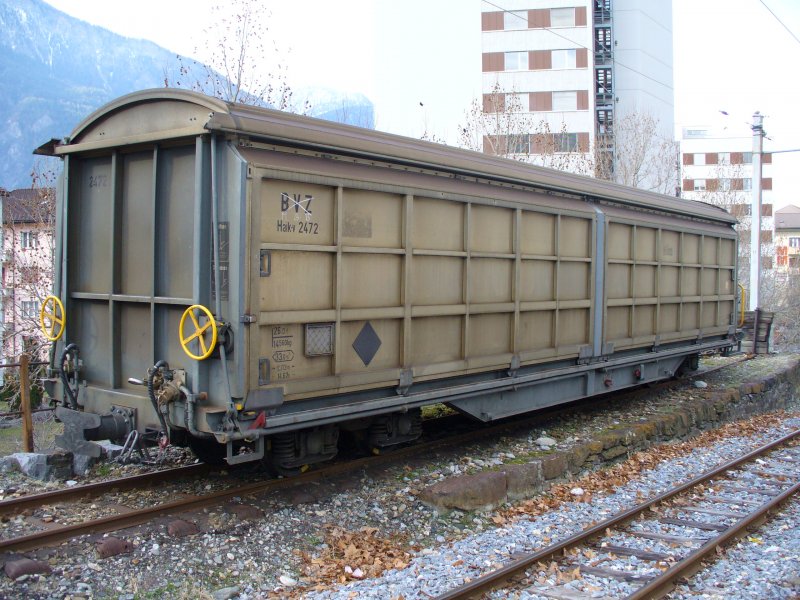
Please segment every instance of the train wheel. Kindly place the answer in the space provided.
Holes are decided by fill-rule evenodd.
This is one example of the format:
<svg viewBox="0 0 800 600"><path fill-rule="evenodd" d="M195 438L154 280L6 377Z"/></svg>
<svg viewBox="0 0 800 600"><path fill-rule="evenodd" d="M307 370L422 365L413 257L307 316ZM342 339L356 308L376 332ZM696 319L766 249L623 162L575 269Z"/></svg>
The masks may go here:
<svg viewBox="0 0 800 600"><path fill-rule="evenodd" d="M270 440L270 451L267 460L272 469L279 474L289 476L304 472L310 464L327 461L335 457L338 451L338 442L339 432L338 427L331 425L317 428L274 435Z"/></svg>
<svg viewBox="0 0 800 600"><path fill-rule="evenodd" d="M376 418L369 427L367 438L370 451L377 454L382 449L400 445L415 441L422 435L421 409L412 409L403 413L396 413Z"/></svg>

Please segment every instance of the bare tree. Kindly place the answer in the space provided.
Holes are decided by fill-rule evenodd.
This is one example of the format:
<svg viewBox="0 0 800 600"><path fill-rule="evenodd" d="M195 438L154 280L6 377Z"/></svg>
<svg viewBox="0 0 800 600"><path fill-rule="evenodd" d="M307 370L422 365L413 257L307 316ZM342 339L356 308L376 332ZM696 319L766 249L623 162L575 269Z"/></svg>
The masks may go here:
<svg viewBox="0 0 800 600"><path fill-rule="evenodd" d="M597 138L595 146L596 177L614 181L621 184L674 196L679 188L679 145L670 134L663 132L659 119L648 113L639 111L633 111L626 114L614 123L612 133ZM613 153L602 151L608 148L613 148Z"/></svg>
<svg viewBox="0 0 800 600"><path fill-rule="evenodd" d="M548 122L542 118L538 119L526 104L527 95L505 91L497 83L490 93L484 95L482 103L475 99L465 115L465 121L459 128L458 145L464 148L566 171L590 175L593 171L592 156L587 142L581 142L576 134L569 133L563 124L560 131L553 132Z"/></svg>
<svg viewBox="0 0 800 600"><path fill-rule="evenodd" d="M177 77L171 77L167 71L164 77L166 87L184 87L228 101L272 108L299 113L294 103L292 90L287 81L287 68L269 34L269 14L257 0L233 0L211 8L212 25L203 31L204 39L204 50L195 49L195 54L200 55L211 52L206 63L196 61L186 62L178 56L179 65Z"/></svg>

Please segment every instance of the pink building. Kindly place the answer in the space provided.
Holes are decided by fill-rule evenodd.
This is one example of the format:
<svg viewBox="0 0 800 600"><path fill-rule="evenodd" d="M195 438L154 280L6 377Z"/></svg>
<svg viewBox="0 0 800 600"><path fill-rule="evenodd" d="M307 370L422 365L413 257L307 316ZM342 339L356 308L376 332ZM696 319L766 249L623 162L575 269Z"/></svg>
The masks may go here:
<svg viewBox="0 0 800 600"><path fill-rule="evenodd" d="M55 194L53 189L20 189L9 191L0 188L2 200L2 317L2 362L11 362L25 350L36 357L43 357L49 345L39 329L39 313L42 301L52 292L54 238L53 234Z"/></svg>

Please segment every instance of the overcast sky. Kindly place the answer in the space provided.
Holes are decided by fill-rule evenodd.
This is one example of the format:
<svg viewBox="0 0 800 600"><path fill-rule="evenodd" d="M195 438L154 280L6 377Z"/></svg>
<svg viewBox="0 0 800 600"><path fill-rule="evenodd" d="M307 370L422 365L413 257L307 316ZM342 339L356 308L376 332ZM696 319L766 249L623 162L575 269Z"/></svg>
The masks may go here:
<svg viewBox="0 0 800 600"><path fill-rule="evenodd" d="M293 86L319 86L364 93L375 104L377 128L417 138L426 130L452 142L472 100L480 95L480 0L262 0L270 15L269 28ZM748 124L755 109L765 115L766 149L800 149L800 68L800 2L796 0L673 0L675 107L675 127L705 125L724 127L733 136L751 136ZM147 39L173 51L205 60L207 50L202 32L213 24L213 7L226 4L220 0L138 0L134 2L111 2L107 0L45 0L66 13L128 37ZM775 205L800 204L800 152L774 156Z"/></svg>

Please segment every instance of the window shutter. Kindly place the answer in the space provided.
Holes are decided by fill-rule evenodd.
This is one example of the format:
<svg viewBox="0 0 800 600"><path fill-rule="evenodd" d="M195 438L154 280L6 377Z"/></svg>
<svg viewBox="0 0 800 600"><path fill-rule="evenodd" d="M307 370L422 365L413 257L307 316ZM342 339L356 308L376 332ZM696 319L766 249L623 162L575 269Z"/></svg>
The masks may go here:
<svg viewBox="0 0 800 600"><path fill-rule="evenodd" d="M505 111L505 94L498 93L496 94L483 94L483 113L497 113Z"/></svg>
<svg viewBox="0 0 800 600"><path fill-rule="evenodd" d="M531 139L532 153L537 154L543 154L545 150L545 135L540 133L530 135Z"/></svg>
<svg viewBox="0 0 800 600"><path fill-rule="evenodd" d="M532 70L552 69L552 58L550 50L529 51L529 63L531 71Z"/></svg>
<svg viewBox="0 0 800 600"><path fill-rule="evenodd" d="M575 7L575 26L582 27L587 25L587 17L586 7Z"/></svg>
<svg viewBox="0 0 800 600"><path fill-rule="evenodd" d="M762 181L762 190L766 191L770 191L773 189L772 184L772 178L770 177L768 178L763 178Z"/></svg>
<svg viewBox="0 0 800 600"><path fill-rule="evenodd" d="M577 93L577 110L588 110L589 108L588 90L579 90Z"/></svg>
<svg viewBox="0 0 800 600"><path fill-rule="evenodd" d="M492 53L483 53L482 58L482 68L483 72L502 71L504 67L504 56L502 52L494 52Z"/></svg>
<svg viewBox="0 0 800 600"><path fill-rule="evenodd" d="M482 31L489 31L504 30L503 15L502 11L497 12L483 12L481 16L482 20Z"/></svg>
<svg viewBox="0 0 800 600"><path fill-rule="evenodd" d="M529 111L552 111L552 92L533 92L529 94Z"/></svg>
<svg viewBox="0 0 800 600"><path fill-rule="evenodd" d="M576 50L576 68L588 68L588 52L586 48L580 48Z"/></svg>
<svg viewBox="0 0 800 600"><path fill-rule="evenodd" d="M743 153L741 152L731 152L731 164L743 164Z"/></svg>
<svg viewBox="0 0 800 600"><path fill-rule="evenodd" d="M711 165L718 164L718 154L716 153L706 153L705 156L705 161L707 165Z"/></svg>
<svg viewBox="0 0 800 600"><path fill-rule="evenodd" d="M692 179L684 179L683 182L683 190L686 191L693 191L694 187L694 180Z"/></svg>
<svg viewBox="0 0 800 600"><path fill-rule="evenodd" d="M550 18L550 9L536 9L528 11L528 28L539 28L550 27L551 23Z"/></svg>
<svg viewBox="0 0 800 600"><path fill-rule="evenodd" d="M693 165L694 163L694 155L691 153L684 153L683 156L683 165Z"/></svg>
<svg viewBox="0 0 800 600"><path fill-rule="evenodd" d="M762 154L762 163L765 164L771 164L772 162L772 154L770 153L766 153Z"/></svg>
<svg viewBox="0 0 800 600"><path fill-rule="evenodd" d="M589 132L580 132L577 134L578 144L578 152L589 152Z"/></svg>

